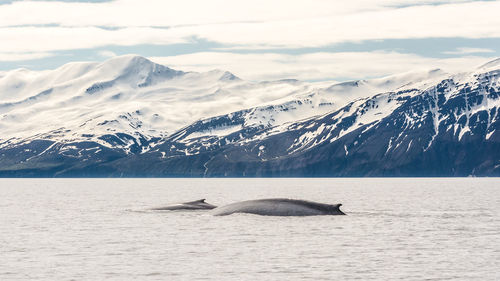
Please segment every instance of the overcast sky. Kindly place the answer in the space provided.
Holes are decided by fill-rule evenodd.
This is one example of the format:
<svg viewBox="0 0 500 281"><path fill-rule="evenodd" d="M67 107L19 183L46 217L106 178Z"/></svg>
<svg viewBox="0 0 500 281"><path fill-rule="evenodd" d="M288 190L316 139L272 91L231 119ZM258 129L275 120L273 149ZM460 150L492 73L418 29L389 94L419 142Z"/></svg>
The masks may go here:
<svg viewBox="0 0 500 281"><path fill-rule="evenodd" d="M32 69L52 69L73 61L103 61L115 55L137 54L176 69L202 71L218 68L228 70L245 79L254 80L267 80L294 78L311 81L356 79L382 76L404 71L439 68L449 71L468 70L500 56L500 1L394 0L230 0L156 0L32 1L0 0L0 70L4 71L22 67Z"/></svg>

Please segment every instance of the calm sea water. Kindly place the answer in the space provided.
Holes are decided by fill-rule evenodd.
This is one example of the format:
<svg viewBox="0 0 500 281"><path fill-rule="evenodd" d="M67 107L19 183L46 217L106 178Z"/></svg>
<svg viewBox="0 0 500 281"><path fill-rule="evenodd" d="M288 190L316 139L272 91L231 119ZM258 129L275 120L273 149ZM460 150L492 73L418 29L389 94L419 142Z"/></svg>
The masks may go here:
<svg viewBox="0 0 500 281"><path fill-rule="evenodd" d="M0 280L500 280L500 179L466 179L0 179ZM269 217L241 214L216 218L205 212L171 212L149 211L145 209L170 203L206 198L208 202L219 205L242 200L272 197L298 198L328 203L342 203L347 216Z"/></svg>

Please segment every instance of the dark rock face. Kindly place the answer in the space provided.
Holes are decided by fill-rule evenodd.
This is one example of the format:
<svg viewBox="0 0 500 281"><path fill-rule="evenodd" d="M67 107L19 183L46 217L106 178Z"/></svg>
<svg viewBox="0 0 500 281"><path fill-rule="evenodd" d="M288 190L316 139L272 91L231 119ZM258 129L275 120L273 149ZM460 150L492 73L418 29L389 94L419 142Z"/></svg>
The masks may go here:
<svg viewBox="0 0 500 281"><path fill-rule="evenodd" d="M36 139L11 145L6 142L0 144L0 176L128 176L203 177L302 176L306 177L333 176L500 176L500 117L498 113L500 102L500 70L472 75L467 79L450 78L426 89L411 89L379 94L369 98L355 100L334 112L290 124L275 126L271 124L245 125L253 109L246 110L198 121L163 139L143 139L118 133L104 136L100 139L112 147L94 142L61 143L45 139ZM228 134L220 135L209 133L222 128L228 130ZM270 106L264 110L287 110Z"/></svg>

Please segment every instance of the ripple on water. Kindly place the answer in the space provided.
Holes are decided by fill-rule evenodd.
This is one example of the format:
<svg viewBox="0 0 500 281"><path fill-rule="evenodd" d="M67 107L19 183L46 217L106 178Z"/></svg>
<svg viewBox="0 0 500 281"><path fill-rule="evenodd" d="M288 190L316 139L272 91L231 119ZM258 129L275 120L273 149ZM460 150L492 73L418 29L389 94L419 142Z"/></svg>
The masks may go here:
<svg viewBox="0 0 500 281"><path fill-rule="evenodd" d="M0 184L0 223L0 280L310 280L487 280L499 280L500 256L500 208L499 179L125 179L93 179L5 180L6 184ZM328 203L342 203L347 216L285 217L267 217L245 214L215 217L206 212L176 212L147 210L154 206L203 198L220 205L237 201L264 197L271 198L282 197L299 198ZM470 181L474 181L474 192L470 191Z"/></svg>

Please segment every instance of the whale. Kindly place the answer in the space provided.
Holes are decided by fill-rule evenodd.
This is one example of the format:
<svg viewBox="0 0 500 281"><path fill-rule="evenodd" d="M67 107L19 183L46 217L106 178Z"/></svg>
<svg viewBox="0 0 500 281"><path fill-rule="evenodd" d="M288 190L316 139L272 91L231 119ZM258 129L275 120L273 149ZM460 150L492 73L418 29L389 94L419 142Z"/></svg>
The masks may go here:
<svg viewBox="0 0 500 281"><path fill-rule="evenodd" d="M164 206L152 208L149 210L166 210L170 211L181 210L210 210L215 208L218 206L213 205L204 201L207 199L201 199L199 200L181 203L178 203Z"/></svg>
<svg viewBox="0 0 500 281"><path fill-rule="evenodd" d="M326 204L303 200L280 198L272 198L268 199L263 199L243 201L234 203L216 208L210 211L213 216L224 216L239 213L243 213L267 216L307 216L330 215L346 215L340 209L341 204Z"/></svg>

